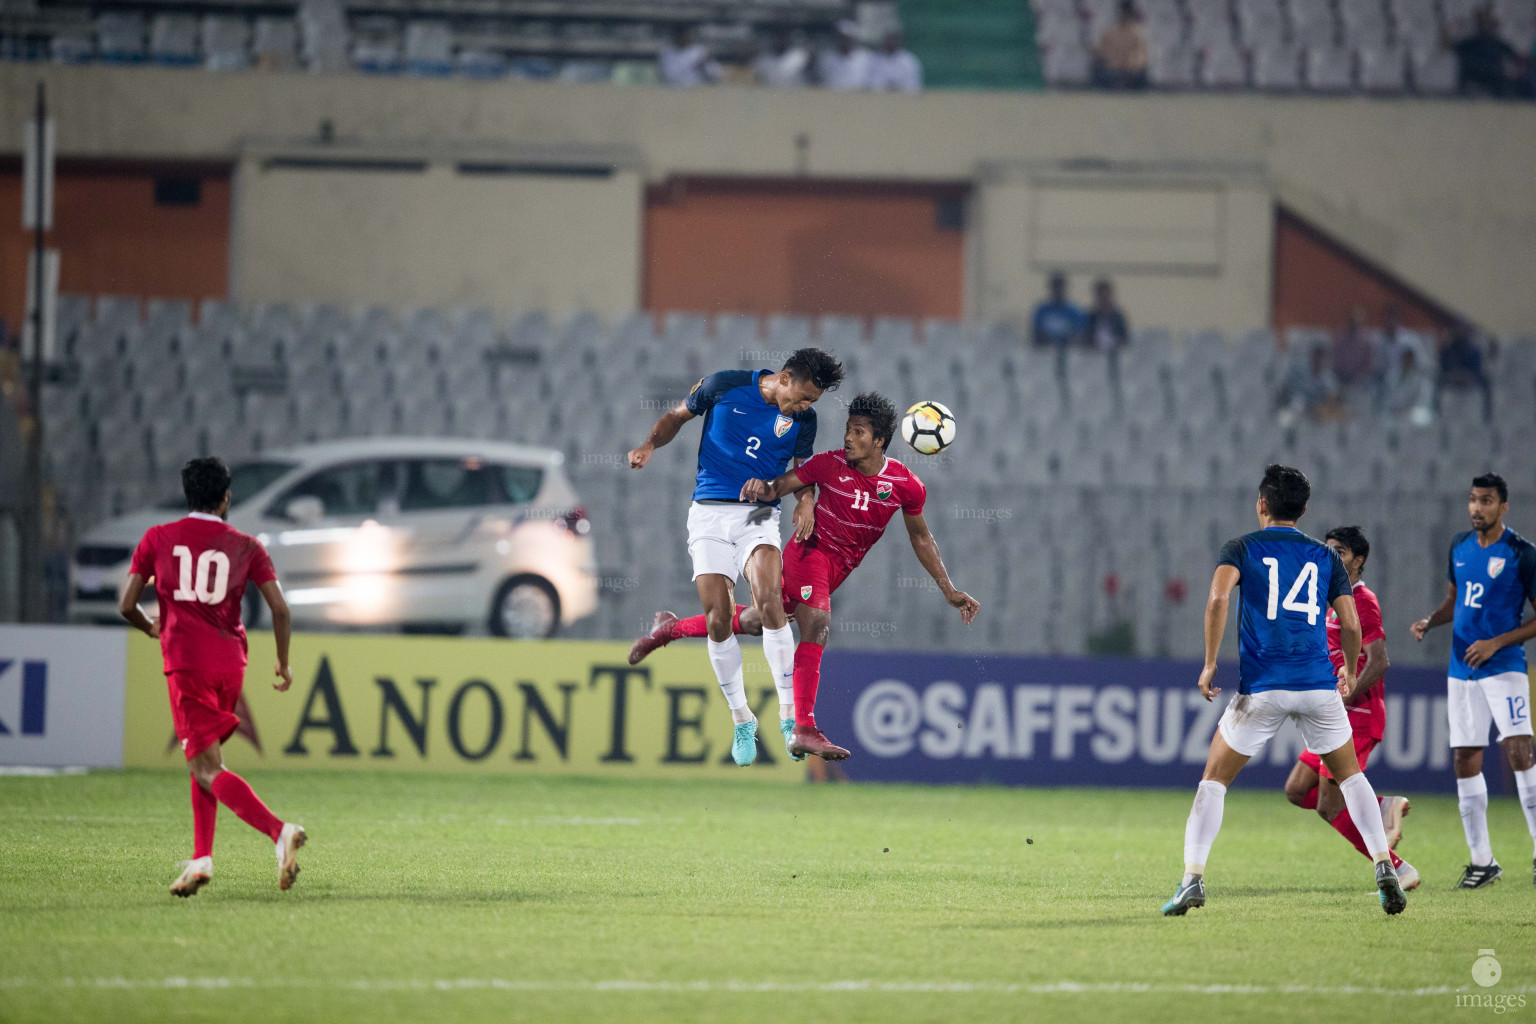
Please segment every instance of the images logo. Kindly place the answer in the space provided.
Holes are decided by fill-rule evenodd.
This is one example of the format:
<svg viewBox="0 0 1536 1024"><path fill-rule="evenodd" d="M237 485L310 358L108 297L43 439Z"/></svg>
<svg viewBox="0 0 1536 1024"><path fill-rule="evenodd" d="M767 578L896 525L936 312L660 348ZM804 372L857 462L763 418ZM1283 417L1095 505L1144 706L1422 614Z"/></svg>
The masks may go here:
<svg viewBox="0 0 1536 1024"><path fill-rule="evenodd" d="M1457 1008L1490 1008L1497 1014L1523 1008L1526 1004L1525 994L1506 994L1475 993L1456 995ZM1471 976L1476 985L1485 990L1498 984L1502 978L1502 966L1496 958L1494 949L1478 949L1478 956L1471 968Z"/></svg>
<svg viewBox="0 0 1536 1024"><path fill-rule="evenodd" d="M1496 985L1502 976L1502 970L1499 961L1494 957L1495 949L1479 949L1479 957L1474 963L1471 970L1472 977L1475 983L1481 987L1486 988Z"/></svg>

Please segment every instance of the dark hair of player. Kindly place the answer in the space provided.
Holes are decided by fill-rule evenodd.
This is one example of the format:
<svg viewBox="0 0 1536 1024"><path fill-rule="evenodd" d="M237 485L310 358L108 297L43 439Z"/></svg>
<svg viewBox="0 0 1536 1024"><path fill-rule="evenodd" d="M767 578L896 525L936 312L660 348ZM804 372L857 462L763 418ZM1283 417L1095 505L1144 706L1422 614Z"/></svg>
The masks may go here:
<svg viewBox="0 0 1536 1024"><path fill-rule="evenodd" d="M1497 490L1501 503L1508 503L1508 487L1506 481L1500 475L1493 473L1486 473L1473 478L1471 486L1475 488L1492 488Z"/></svg>
<svg viewBox="0 0 1536 1024"><path fill-rule="evenodd" d="M211 513L217 511L231 486L231 475L229 470L217 456L191 459L182 468L182 484L189 511Z"/></svg>
<svg viewBox="0 0 1536 1024"><path fill-rule="evenodd" d="M873 436L882 443L882 447L887 448L895 432L898 419L896 409L889 399L876 392L866 392L855 397L849 405L848 414L850 418L856 416L864 418L869 423Z"/></svg>
<svg viewBox="0 0 1536 1024"><path fill-rule="evenodd" d="M798 380L807 380L823 391L836 390L844 379L844 368L837 359L820 349L808 347L796 350L789 356L782 369Z"/></svg>
<svg viewBox="0 0 1536 1024"><path fill-rule="evenodd" d="M1298 521L1305 512L1310 496L1310 483L1306 476L1298 469L1277 464L1270 464L1266 468L1259 490L1260 496L1265 499L1270 516L1277 521L1290 522Z"/></svg>
<svg viewBox="0 0 1536 1024"><path fill-rule="evenodd" d="M1370 545L1361 528L1356 525L1335 527L1327 533L1324 539L1337 541L1354 556L1362 559L1362 570L1369 555Z"/></svg>

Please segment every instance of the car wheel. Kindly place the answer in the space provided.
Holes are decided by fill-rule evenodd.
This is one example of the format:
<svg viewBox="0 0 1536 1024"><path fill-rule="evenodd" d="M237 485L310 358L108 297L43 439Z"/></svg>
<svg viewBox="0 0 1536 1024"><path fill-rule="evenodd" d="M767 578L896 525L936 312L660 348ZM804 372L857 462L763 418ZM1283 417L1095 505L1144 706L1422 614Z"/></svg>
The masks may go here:
<svg viewBox="0 0 1536 1024"><path fill-rule="evenodd" d="M507 580L498 590L492 604L489 622L490 631L497 636L516 638L546 638L554 636L560 625L560 602L554 587L542 577L531 575L520 575Z"/></svg>

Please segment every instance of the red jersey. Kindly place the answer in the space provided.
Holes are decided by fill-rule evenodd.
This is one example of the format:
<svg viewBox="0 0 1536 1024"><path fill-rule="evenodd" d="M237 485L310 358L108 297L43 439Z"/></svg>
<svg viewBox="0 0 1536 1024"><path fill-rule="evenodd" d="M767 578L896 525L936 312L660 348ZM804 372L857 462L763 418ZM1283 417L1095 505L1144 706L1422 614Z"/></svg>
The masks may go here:
<svg viewBox="0 0 1536 1024"><path fill-rule="evenodd" d="M807 545L821 550L847 570L855 568L882 535L889 522L899 510L908 516L921 514L926 498L926 489L917 476L900 462L888 456L876 476L868 477L851 467L843 450L834 450L815 455L794 470L802 482L818 486L815 529Z"/></svg>
<svg viewBox="0 0 1536 1024"><path fill-rule="evenodd" d="M246 636L241 619L241 605L247 582L258 585L277 578L269 557L260 542L206 513L193 513L182 519L149 529L134 552L130 572L154 581L160 612L160 635L165 671L243 672L248 660Z"/></svg>
<svg viewBox="0 0 1536 1024"><path fill-rule="evenodd" d="M1367 732L1379 741L1384 734L1385 719L1384 678L1348 705L1352 725L1356 733ZM1366 662L1365 646L1377 640L1386 640L1378 598L1363 582L1354 583L1353 594L1362 631L1362 646L1356 670L1357 674L1364 669ZM1336 670L1343 667L1344 659L1341 643L1341 629L1335 613L1329 609L1326 628L1329 656Z"/></svg>

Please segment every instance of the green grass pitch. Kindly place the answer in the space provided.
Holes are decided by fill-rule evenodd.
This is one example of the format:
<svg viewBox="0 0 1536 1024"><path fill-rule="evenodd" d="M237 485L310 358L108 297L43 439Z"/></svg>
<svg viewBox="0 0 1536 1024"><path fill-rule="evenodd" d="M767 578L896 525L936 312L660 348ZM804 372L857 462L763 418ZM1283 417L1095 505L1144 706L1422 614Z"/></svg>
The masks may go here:
<svg viewBox="0 0 1536 1024"><path fill-rule="evenodd" d="M221 808L213 885L186 902L166 894L178 860L191 855L186 776L163 771L0 780L0 1021L30 1021L750 1021L931 1021L1448 1020L1493 1013L1457 1005L1458 992L1525 997L1515 1017L1536 1014L1536 893L1530 881L1530 841L1513 800L1496 799L1489 812L1506 880L1485 892L1453 891L1465 853L1454 799L1416 798L1401 850L1426 879L1401 918L1381 914L1367 864L1313 814L1290 807L1278 791L1234 790L1208 873L1210 905L1179 920L1157 914L1178 878L1189 792L779 785L743 780L696 782L324 773L251 773L251 781L279 814L306 823L311 839L296 888L280 894L270 845ZM1473 986L1470 966L1484 948L1495 948L1505 976L1493 990Z"/></svg>

